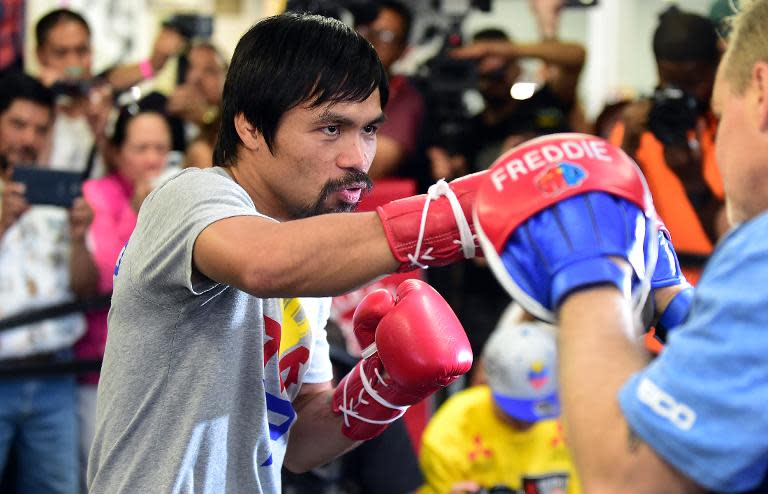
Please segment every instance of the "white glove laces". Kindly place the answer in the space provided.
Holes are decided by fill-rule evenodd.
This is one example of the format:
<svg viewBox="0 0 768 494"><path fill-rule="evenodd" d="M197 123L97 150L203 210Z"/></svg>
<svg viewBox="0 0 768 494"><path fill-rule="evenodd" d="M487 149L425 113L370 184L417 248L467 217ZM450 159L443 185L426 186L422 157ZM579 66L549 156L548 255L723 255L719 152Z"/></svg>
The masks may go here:
<svg viewBox="0 0 768 494"><path fill-rule="evenodd" d="M349 417L357 419L361 421L373 424L388 424L393 422L400 418L407 410L410 406L398 406L390 403L378 394L363 371L363 365L358 365L359 372L364 389L361 389L355 402L355 397L347 398L347 390L348 380L344 382L343 397L343 405L339 408L343 414L345 426L349 427ZM361 403L367 405L369 402L363 397L366 392L377 402L383 406L395 410L399 410L399 413L393 418L386 420L376 420L359 415L355 410ZM376 352L375 342L363 351L364 359ZM378 369L374 369L378 381L385 386L388 386L380 374Z"/></svg>
<svg viewBox="0 0 768 494"><path fill-rule="evenodd" d="M418 260L435 260L431 253L434 247L429 247L421 254L421 249L430 202L444 196L448 199L450 205L453 212L459 233L460 239L453 241L460 245L465 258L474 258L476 249L474 236L456 195L444 179L440 179L436 183L429 187L422 214L420 225L420 229L414 254L408 254L408 258L412 265L426 270L429 267Z"/></svg>

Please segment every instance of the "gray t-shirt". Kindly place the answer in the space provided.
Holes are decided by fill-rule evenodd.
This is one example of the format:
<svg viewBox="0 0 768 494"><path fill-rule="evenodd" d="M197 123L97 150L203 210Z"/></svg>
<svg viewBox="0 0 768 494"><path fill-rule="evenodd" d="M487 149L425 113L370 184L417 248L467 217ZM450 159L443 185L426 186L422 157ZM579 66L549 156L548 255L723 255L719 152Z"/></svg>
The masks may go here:
<svg viewBox="0 0 768 494"><path fill-rule="evenodd" d="M290 428L296 418L291 403L303 382L327 382L332 376L325 327L330 308L330 299L259 299L233 287L215 283L194 269L192 262L193 244L201 231L215 221L234 216L260 216L248 194L222 168L186 170L163 185L144 200L134 232L117 262L107 344L98 392L96 430L87 468L90 493L280 493L280 473ZM252 255L270 256L255 244Z"/></svg>

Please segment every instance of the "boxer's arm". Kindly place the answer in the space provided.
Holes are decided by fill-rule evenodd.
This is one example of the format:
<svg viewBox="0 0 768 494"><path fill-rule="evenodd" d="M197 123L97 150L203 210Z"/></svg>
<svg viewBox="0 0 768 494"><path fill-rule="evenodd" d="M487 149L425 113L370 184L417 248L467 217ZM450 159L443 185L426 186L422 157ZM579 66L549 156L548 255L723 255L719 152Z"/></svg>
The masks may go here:
<svg viewBox="0 0 768 494"><path fill-rule="evenodd" d="M300 220L277 223L260 217L240 216L220 220L206 227L196 239L193 252L193 264L200 272L214 281L233 286L261 298L289 296L325 296L344 293L376 277L396 270L399 265L390 252L380 220L375 213L348 213L323 215Z"/></svg>
<svg viewBox="0 0 768 494"><path fill-rule="evenodd" d="M280 223L250 215L229 217L208 225L196 238L193 250L193 266L207 277L217 282L233 286L259 297L308 296L325 296L345 293L378 276L395 271L446 265L475 255L477 246L471 219L471 212L477 187L485 175L480 172L446 183L441 181L430 188L428 194L399 199L378 207L376 213L352 213L330 214Z"/></svg>
<svg viewBox="0 0 768 494"><path fill-rule="evenodd" d="M619 389L633 374L647 365L648 359L639 341L630 337L634 333L632 312L629 304L617 288L604 286L576 292L566 298L559 311L559 363L560 395L562 402L568 443L572 451L581 478L583 491L597 494L621 492L642 493L678 493L701 492L701 488L666 463L646 444L633 434L622 414L618 400Z"/></svg>
<svg viewBox="0 0 768 494"><path fill-rule="evenodd" d="M303 384L298 395L293 402L293 406L297 414L297 419L291 430L288 444L284 461L284 466L296 474L324 464L359 445L363 441L353 441L342 433L343 417L333 412L331 404L334 390L331 382L314 384Z"/></svg>

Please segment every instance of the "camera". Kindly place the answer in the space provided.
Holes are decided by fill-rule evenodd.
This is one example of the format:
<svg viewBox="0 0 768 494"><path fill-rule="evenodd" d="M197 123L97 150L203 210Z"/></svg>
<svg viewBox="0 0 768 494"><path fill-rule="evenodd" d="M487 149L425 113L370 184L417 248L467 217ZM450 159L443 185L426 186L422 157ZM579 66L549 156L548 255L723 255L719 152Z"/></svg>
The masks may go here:
<svg viewBox="0 0 768 494"><path fill-rule="evenodd" d="M467 91L476 89L478 81L476 62L471 60L462 60L451 57L450 51L463 45L462 22L472 9L491 11L491 0L443 0L434 3L436 10L448 17L448 26L441 31L442 41L438 53L419 68L417 76L418 85L422 88L429 106L433 111L434 143L452 153L459 153L460 138L471 130L471 114L464 97Z"/></svg>
<svg viewBox="0 0 768 494"><path fill-rule="evenodd" d="M57 97L60 96L66 96L74 98L87 96L92 88L97 85L100 81L96 79L90 79L86 80L59 80L53 83L50 87L51 92Z"/></svg>
<svg viewBox="0 0 768 494"><path fill-rule="evenodd" d="M54 82L49 88L55 97L64 96L74 98L87 96L93 88L104 83L104 79L100 77L83 78L84 72L82 67L74 65L65 68L62 78Z"/></svg>
<svg viewBox="0 0 768 494"><path fill-rule="evenodd" d="M687 145L688 139L688 131L694 129L698 117L702 112L696 99L689 93L675 86L667 85L656 89L651 98L652 103L648 119L648 128L663 145Z"/></svg>
<svg viewBox="0 0 768 494"><path fill-rule="evenodd" d="M177 14L170 17L163 23L163 27L169 28L175 30L185 38L190 39L210 39L213 33L213 17L208 15L186 14Z"/></svg>

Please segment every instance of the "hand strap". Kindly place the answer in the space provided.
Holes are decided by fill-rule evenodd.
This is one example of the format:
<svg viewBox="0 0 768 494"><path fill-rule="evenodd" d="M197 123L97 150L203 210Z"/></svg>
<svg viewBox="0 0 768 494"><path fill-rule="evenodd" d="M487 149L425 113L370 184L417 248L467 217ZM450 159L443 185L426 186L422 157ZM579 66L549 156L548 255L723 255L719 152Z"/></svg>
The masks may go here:
<svg viewBox="0 0 768 494"><path fill-rule="evenodd" d="M606 284L616 286L629 300L631 296L631 286L632 276L608 257L594 257L596 258L585 259L569 265L553 277L552 282L551 295L553 308L559 306L564 298L572 292L586 287Z"/></svg>
<svg viewBox="0 0 768 494"><path fill-rule="evenodd" d="M659 318L656 328L655 336L665 343L669 332L675 329L685 321L689 312L693 297L693 287L689 286L676 294L665 309Z"/></svg>
<svg viewBox="0 0 768 494"><path fill-rule="evenodd" d="M449 202L456 222L460 238L456 243L460 244L464 257L468 259L475 257L475 240L469 224L464 214L458 199L448 183L444 179L440 179L436 183L429 187L422 212L419 233L414 253L408 254L408 258L413 266L425 269L429 267L419 260L429 261L435 259L431 255L431 247L427 249L422 253L421 248L425 230L429 207L431 202L445 196Z"/></svg>
<svg viewBox="0 0 768 494"><path fill-rule="evenodd" d="M349 418L351 417L366 423L384 425L392 423L401 417L407 410L410 406L398 406L390 403L386 400L376 391L363 370L365 359L357 365L361 382L363 386L357 397L347 396L347 390L349 379L345 380L344 385L342 398L343 402L339 409L343 416L345 426L350 427ZM397 415L389 419L383 420L377 420L362 416L356 412L357 406L370 404L365 397L365 392L383 407L398 411ZM380 374L378 368L373 368L376 375L377 382L384 386L388 386Z"/></svg>

